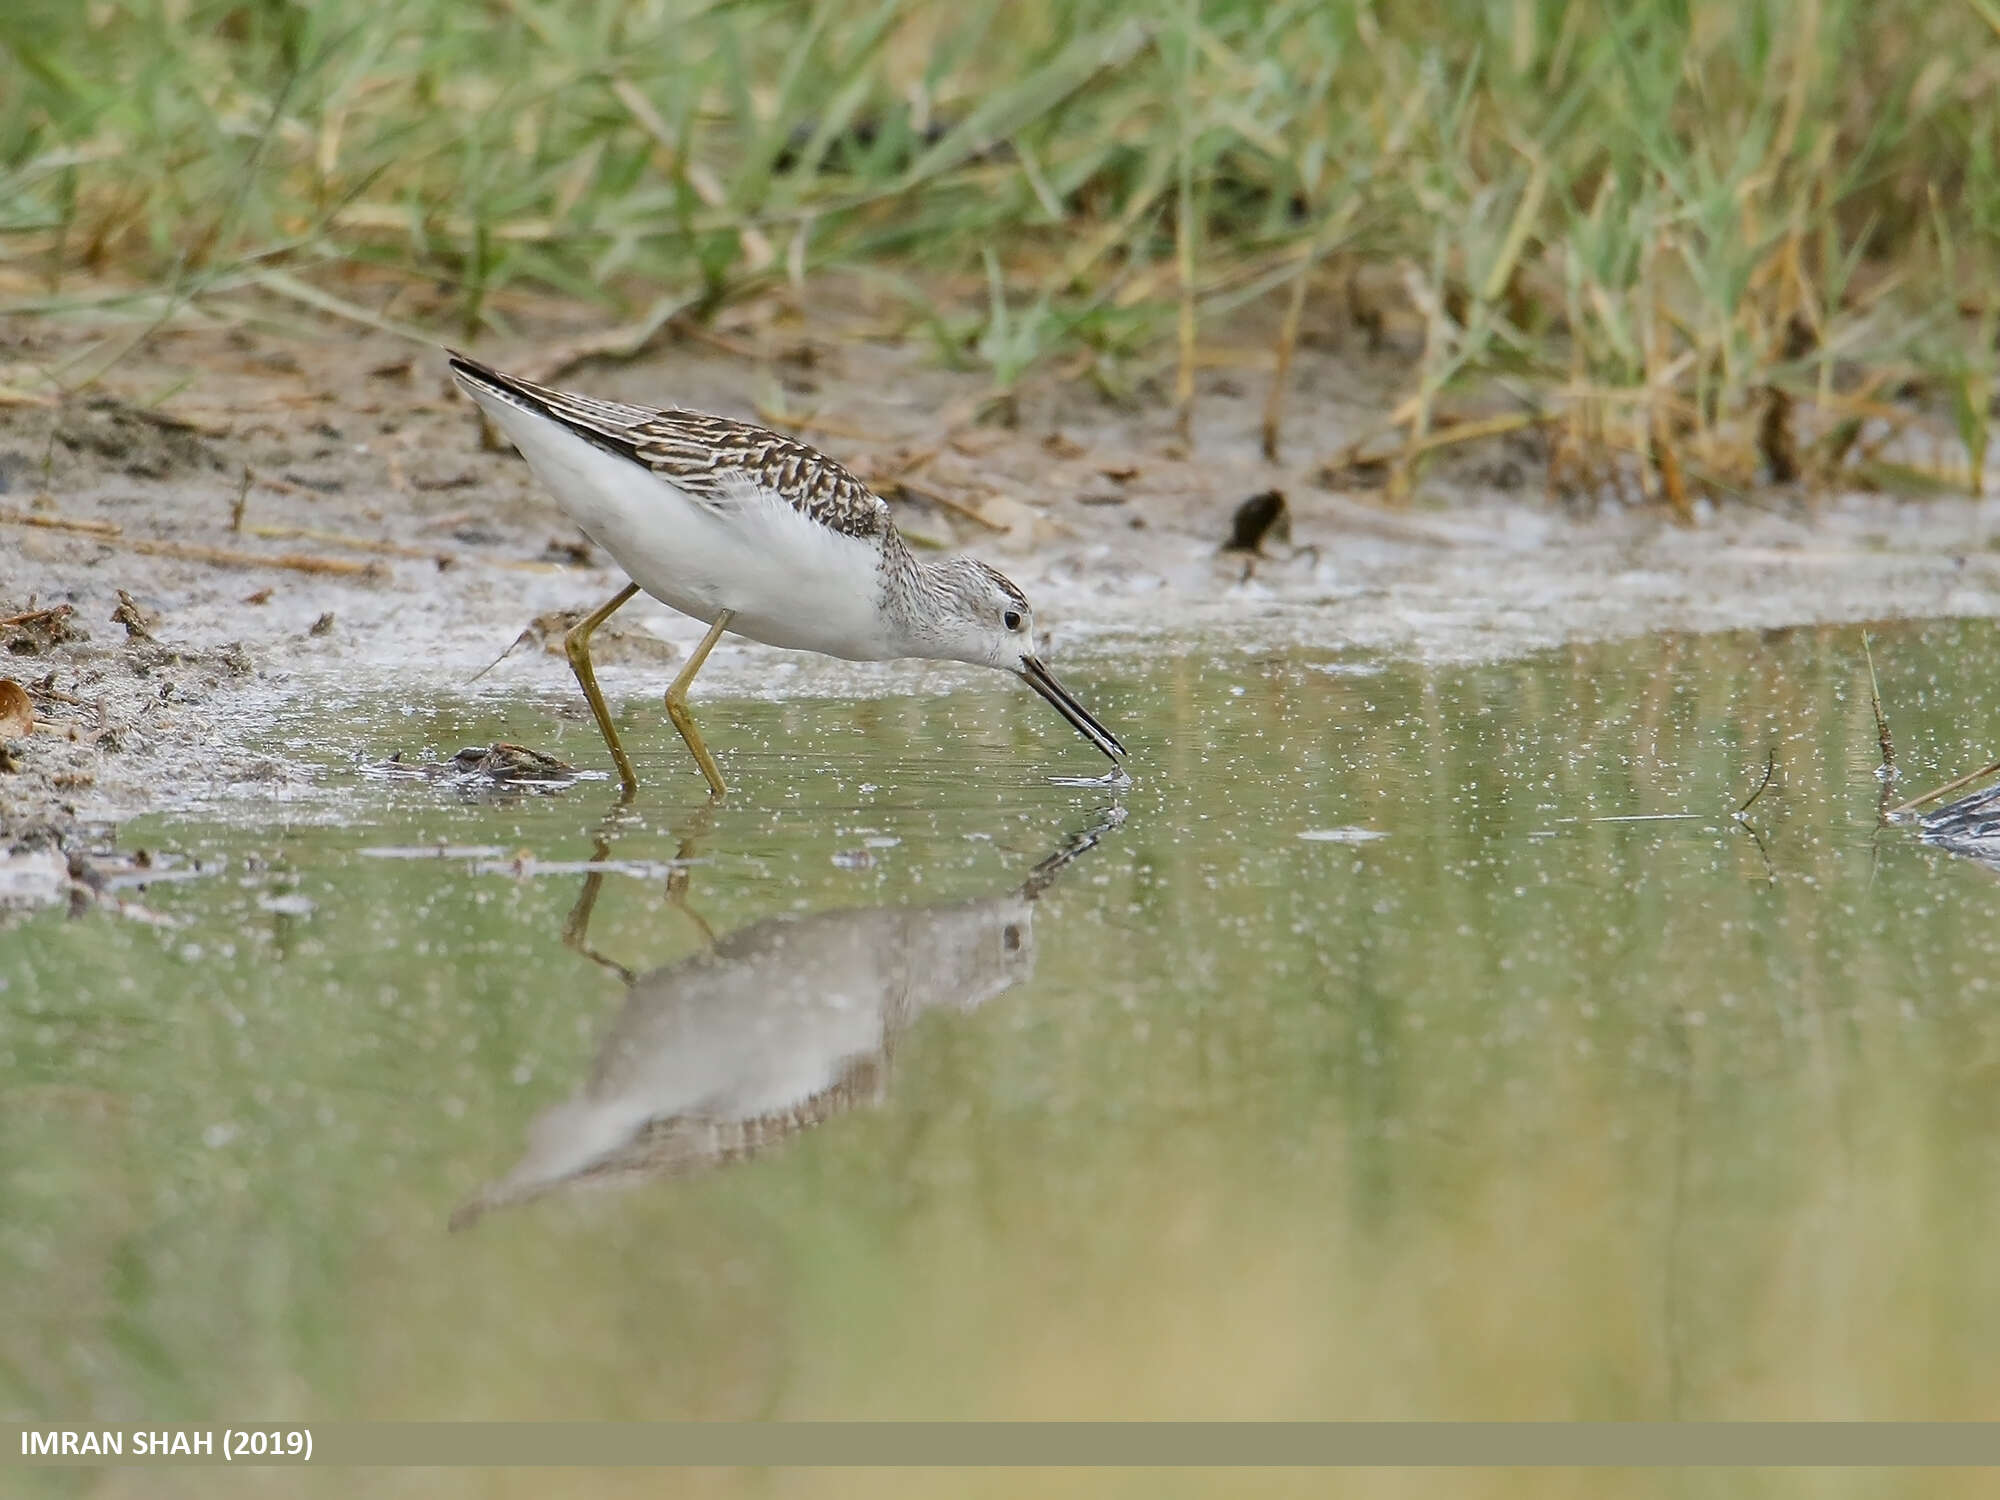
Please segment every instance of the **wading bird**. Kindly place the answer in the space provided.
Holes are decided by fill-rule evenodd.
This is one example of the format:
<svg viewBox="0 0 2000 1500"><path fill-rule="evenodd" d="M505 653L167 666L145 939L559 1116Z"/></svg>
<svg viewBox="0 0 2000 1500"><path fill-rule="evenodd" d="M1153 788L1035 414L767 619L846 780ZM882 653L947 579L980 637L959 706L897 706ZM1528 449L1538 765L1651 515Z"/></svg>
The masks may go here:
<svg viewBox="0 0 2000 1500"><path fill-rule="evenodd" d="M920 561L897 531L884 500L837 462L802 443L755 425L681 409L646 409L565 392L508 375L454 352L449 363L454 378L516 446L567 516L623 569L632 581L566 633L564 649L630 796L638 781L595 679L588 648L592 632L641 590L710 627L664 696L667 711L716 796L726 785L687 708L687 689L724 631L763 643L861 661L911 657L958 661L1017 673L1116 765L1126 749L1056 678L1036 654L1033 610L1021 591L998 571L967 557Z"/></svg>

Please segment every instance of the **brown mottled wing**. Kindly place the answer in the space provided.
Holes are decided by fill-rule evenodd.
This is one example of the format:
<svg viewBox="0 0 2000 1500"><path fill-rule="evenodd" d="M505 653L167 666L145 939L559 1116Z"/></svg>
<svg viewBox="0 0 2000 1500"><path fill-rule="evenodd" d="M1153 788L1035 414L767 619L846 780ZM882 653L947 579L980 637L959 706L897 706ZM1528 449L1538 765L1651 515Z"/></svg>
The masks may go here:
<svg viewBox="0 0 2000 1500"><path fill-rule="evenodd" d="M807 445L767 429L721 417L686 411L659 411L626 432L636 458L694 498L723 504L733 501L746 483L785 503L817 523L842 534L863 538L879 537L890 520L885 502L842 465Z"/></svg>
<svg viewBox="0 0 2000 1500"><path fill-rule="evenodd" d="M889 525L888 507L867 485L840 464L807 445L765 428L723 417L678 409L654 410L578 395L507 375L458 355L454 360L477 379L570 428L593 443L642 464L697 501L722 508L739 502L746 489L757 491L842 534L864 539L880 536Z"/></svg>

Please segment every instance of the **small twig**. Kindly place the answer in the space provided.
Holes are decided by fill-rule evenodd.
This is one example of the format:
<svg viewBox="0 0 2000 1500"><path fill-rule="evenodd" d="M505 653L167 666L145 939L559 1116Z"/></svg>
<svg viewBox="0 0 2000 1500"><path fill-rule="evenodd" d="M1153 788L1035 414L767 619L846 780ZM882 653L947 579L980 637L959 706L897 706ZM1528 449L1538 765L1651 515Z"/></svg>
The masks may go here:
<svg viewBox="0 0 2000 1500"><path fill-rule="evenodd" d="M429 332L386 318L281 271L270 270L251 277L253 282L280 296L368 328L398 337L427 349L435 347L435 339Z"/></svg>
<svg viewBox="0 0 2000 1500"><path fill-rule="evenodd" d="M254 484L284 494L298 496L314 500L325 499L325 492L297 482L266 474L254 474Z"/></svg>
<svg viewBox="0 0 2000 1500"><path fill-rule="evenodd" d="M229 528L231 532L240 533L243 528L243 522L247 504L247 498L254 476L250 466L245 464L238 493L232 506Z"/></svg>
<svg viewBox="0 0 2000 1500"><path fill-rule="evenodd" d="M0 510L0 522L78 532L91 536L104 543L143 554L229 566L272 567L307 573L379 577L382 573L381 565L295 553L270 555L161 540L125 536L116 523L70 519ZM418 552L414 555L429 557L435 554ZM264 528L250 528L254 533Z"/></svg>
<svg viewBox="0 0 2000 1500"><path fill-rule="evenodd" d="M907 452L894 464L874 469L863 478L873 487L907 480L920 473L939 457L947 444L942 441L934 445Z"/></svg>
<svg viewBox="0 0 2000 1500"><path fill-rule="evenodd" d="M1995 761L1990 764L1886 810L1885 816L1894 816L1914 809L1953 792L1992 773L2000 770L2000 761Z"/></svg>
<svg viewBox="0 0 2000 1500"><path fill-rule="evenodd" d="M897 480L890 488L892 492L899 491L905 496L936 505L961 515L995 532L1006 532L1010 528L987 517L982 511L967 503L935 490L914 486L906 480Z"/></svg>
<svg viewBox="0 0 2000 1500"><path fill-rule="evenodd" d="M1405 422L1414 422L1418 414L1415 406L1407 401L1390 415L1388 424L1349 443L1338 454L1318 467L1331 471L1393 463L1400 458L1413 458L1441 448L1505 434L1523 429L1553 425L1561 419L1556 412L1518 411L1480 418L1456 419L1433 413L1428 432L1392 448L1378 448L1382 439L1396 435Z"/></svg>
<svg viewBox="0 0 2000 1500"><path fill-rule="evenodd" d="M1882 705L1869 636L1865 629L1862 633L1865 656L1869 672L1871 689L1871 704L1878 731L1878 741L1881 749L1883 764L1894 777L1895 771L1895 754L1891 733Z"/></svg>
<svg viewBox="0 0 2000 1500"><path fill-rule="evenodd" d="M366 538L310 528L259 525L246 528L251 535L271 540L299 540L400 557L436 561L447 566L456 560L451 553L434 549L427 549L389 541Z"/></svg>
<svg viewBox="0 0 2000 1500"><path fill-rule="evenodd" d="M1485 418L1467 420L1444 425L1434 423L1430 430L1410 441L1403 450L1404 454L1412 457L1445 447L1499 435L1547 423L1554 419L1551 415L1525 411L1518 411Z"/></svg>
<svg viewBox="0 0 2000 1500"><path fill-rule="evenodd" d="M215 565L253 568L264 567L314 574L377 578L385 576L383 565L376 562L362 562L293 552L274 555L150 539L110 536L102 538L106 544L124 548L146 555L166 557Z"/></svg>
<svg viewBox="0 0 2000 1500"><path fill-rule="evenodd" d="M1878 819L1888 818L1890 789L1897 777L1893 741L1882 703L1868 634L1864 629L1862 636L1871 685L1871 704L1877 727L1882 759L1881 789L1878 801Z"/></svg>
<svg viewBox="0 0 2000 1500"><path fill-rule="evenodd" d="M1668 423L1664 414L1656 410L1653 425L1653 461L1659 475L1661 486L1677 519L1686 524L1693 520L1693 510L1679 456L1672 443Z"/></svg>
<svg viewBox="0 0 2000 1500"><path fill-rule="evenodd" d="M680 317L673 320L674 331L679 335L691 341L701 343L736 358L755 363L762 361L763 355L756 347L722 333L695 319Z"/></svg>
<svg viewBox="0 0 2000 1500"><path fill-rule="evenodd" d="M545 384L555 384L584 362L595 360L629 361L643 354L667 327L692 306L694 299L686 294L672 294L658 299L644 315L633 322L574 338L552 347L522 366L523 377Z"/></svg>
<svg viewBox="0 0 2000 1500"><path fill-rule="evenodd" d="M1742 817L1739 809L1736 819L1737 825L1751 836L1765 866L1768 885L1775 886L1777 882L1775 867L1763 838L1753 823Z"/></svg>
<svg viewBox="0 0 2000 1500"><path fill-rule="evenodd" d="M51 701L79 707L97 707L101 717L102 711L101 705L95 705L86 700L55 688L51 685L35 684L30 689L31 695ZM49 683L54 675L53 671L43 683ZM6 625L8 621L0 621L0 625Z"/></svg>
<svg viewBox="0 0 2000 1500"><path fill-rule="evenodd" d="M4 628L55 620L74 613L74 606L65 603L42 609L36 609L0 619L0 628Z"/></svg>
<svg viewBox="0 0 2000 1500"><path fill-rule="evenodd" d="M1775 749L1768 751L1767 764L1763 778L1747 799L1735 811L1734 816L1740 819L1750 806L1754 804L1774 779L1778 764Z"/></svg>
<svg viewBox="0 0 2000 1500"><path fill-rule="evenodd" d="M116 523L88 520L73 520L57 516L26 513L0 509L0 523L76 532L107 538L115 538L121 534L123 528Z"/></svg>
<svg viewBox="0 0 2000 1500"><path fill-rule="evenodd" d="M769 426L864 442L880 441L883 435L829 418L791 414L764 402L757 402L753 406L756 415Z"/></svg>

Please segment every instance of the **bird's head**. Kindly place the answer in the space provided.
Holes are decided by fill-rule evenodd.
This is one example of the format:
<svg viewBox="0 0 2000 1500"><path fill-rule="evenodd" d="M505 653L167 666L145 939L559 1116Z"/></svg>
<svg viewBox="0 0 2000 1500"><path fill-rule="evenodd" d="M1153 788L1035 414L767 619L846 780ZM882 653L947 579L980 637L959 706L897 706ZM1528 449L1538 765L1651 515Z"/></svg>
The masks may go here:
<svg viewBox="0 0 2000 1500"><path fill-rule="evenodd" d="M975 559L960 557L946 560L929 570L933 592L931 629L937 656L976 665L1018 671L1022 658L1036 655L1034 610L1021 590L1003 575Z"/></svg>
<svg viewBox="0 0 2000 1500"><path fill-rule="evenodd" d="M1023 592L1005 576L975 559L952 558L927 570L931 593L926 627L932 656L1014 672L1051 703L1081 734L1115 762L1126 755L1123 745L1091 715L1042 663L1037 653L1034 612Z"/></svg>

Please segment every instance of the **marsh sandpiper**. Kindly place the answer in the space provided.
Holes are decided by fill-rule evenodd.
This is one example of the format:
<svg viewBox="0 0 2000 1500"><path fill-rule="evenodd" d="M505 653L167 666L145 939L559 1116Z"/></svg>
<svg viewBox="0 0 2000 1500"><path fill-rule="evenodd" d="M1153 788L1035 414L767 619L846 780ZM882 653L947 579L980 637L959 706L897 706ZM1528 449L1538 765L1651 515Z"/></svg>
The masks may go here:
<svg viewBox="0 0 2000 1500"><path fill-rule="evenodd" d="M632 581L566 633L564 649L630 796L638 780L595 679L588 646L593 631L641 590L710 627L665 695L666 710L716 796L726 785L685 704L687 688L725 631L757 642L855 660L930 658L1008 670L1021 677L1117 766L1126 749L1054 676L1036 653L1033 611L1021 590L994 569L967 557L921 561L898 533L884 500L840 464L804 444L759 426L678 408L650 409L592 398L528 382L451 351L452 376L514 444L566 514Z"/></svg>

